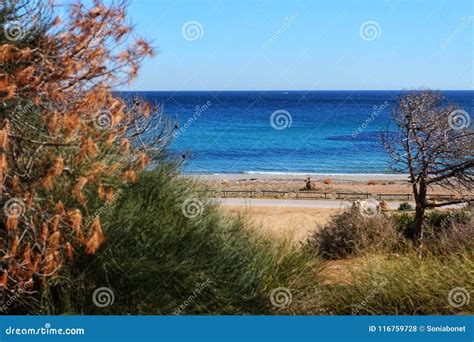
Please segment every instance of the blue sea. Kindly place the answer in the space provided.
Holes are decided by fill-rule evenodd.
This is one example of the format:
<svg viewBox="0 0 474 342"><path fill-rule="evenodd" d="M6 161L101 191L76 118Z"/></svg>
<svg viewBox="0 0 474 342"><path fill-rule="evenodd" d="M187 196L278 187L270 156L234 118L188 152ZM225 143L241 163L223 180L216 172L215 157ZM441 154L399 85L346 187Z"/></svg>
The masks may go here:
<svg viewBox="0 0 474 342"><path fill-rule="evenodd" d="M380 143L381 132L385 130L390 120L390 111L400 93L396 91L268 91L160 92L137 92L136 94L162 106L167 117L176 120L178 124L174 133L175 137L169 152L179 158L185 156L184 173L216 173L347 174L376 174L393 173L389 167L389 160ZM474 113L474 91L443 91L447 101L456 103L469 113Z"/></svg>

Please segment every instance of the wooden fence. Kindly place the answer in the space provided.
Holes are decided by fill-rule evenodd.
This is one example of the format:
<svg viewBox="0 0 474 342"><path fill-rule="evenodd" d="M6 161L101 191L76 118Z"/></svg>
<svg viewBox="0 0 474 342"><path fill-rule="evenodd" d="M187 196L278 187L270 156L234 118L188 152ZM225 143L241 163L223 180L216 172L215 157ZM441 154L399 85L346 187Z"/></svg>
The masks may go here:
<svg viewBox="0 0 474 342"><path fill-rule="evenodd" d="M370 193L366 193L348 192L336 192L337 198L337 199L348 198L356 198L354 199L360 198L364 198L368 199L371 195Z"/></svg>
<svg viewBox="0 0 474 342"><path fill-rule="evenodd" d="M224 198L228 197L228 194L242 194L249 195L250 199L254 197L252 196L258 192L254 190L222 190L221 193L222 193Z"/></svg>
<svg viewBox="0 0 474 342"><path fill-rule="evenodd" d="M278 197L288 195L293 198L302 199L307 198L305 199L318 198L323 198L327 199L328 194L330 194L329 192L325 191L326 192L316 191L290 191L268 190L262 190L261 192L263 197L269 197L267 196Z"/></svg>
<svg viewBox="0 0 474 342"><path fill-rule="evenodd" d="M379 200L388 199L397 199L404 200L408 201L412 199L413 195L409 193L407 194L398 194L381 193L377 194Z"/></svg>
<svg viewBox="0 0 474 342"><path fill-rule="evenodd" d="M293 191L271 190L256 190L253 189L249 190L202 190L198 192L210 197L220 197L225 198L240 197L240 196L252 198L257 197L289 198L300 199L327 199L333 193L326 191ZM339 199L368 199L371 197L377 198L378 200L389 199L402 200L409 201L413 199L413 195L409 193L377 193L377 194L358 192L335 192L336 198ZM428 195L428 200L452 200L456 198L455 195L449 194L434 194L432 195Z"/></svg>

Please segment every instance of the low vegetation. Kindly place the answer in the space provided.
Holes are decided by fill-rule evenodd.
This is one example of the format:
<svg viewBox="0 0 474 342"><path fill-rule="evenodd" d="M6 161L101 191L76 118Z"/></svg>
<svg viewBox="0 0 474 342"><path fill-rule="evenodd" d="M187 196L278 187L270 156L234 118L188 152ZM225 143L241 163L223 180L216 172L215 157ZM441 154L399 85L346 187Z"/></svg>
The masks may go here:
<svg viewBox="0 0 474 342"><path fill-rule="evenodd" d="M226 217L206 198L201 197L198 185L182 178L169 167L162 166L156 171L142 174L137 183L124 189L114 205L102 217L103 229L107 239L99 254L93 257L85 256L77 260L69 269L69 273L63 277L51 280L44 288L42 301L35 312L48 313L116 314L238 314L270 313L272 308L269 299L270 290L279 286L291 286L291 279L307 267L310 260L294 247L283 244L279 246L263 238L252 235L244 226L242 220ZM105 286L113 292L114 303L103 308L97 307L93 300L95 290Z"/></svg>
<svg viewBox="0 0 474 342"><path fill-rule="evenodd" d="M323 286L314 286L310 292L306 291L301 293L301 297L296 297L291 308L287 312L313 314L338 315L434 315L457 314L474 314L474 303L469 298L469 291L474 288L474 255L472 251L443 257L429 256L419 259L416 255L394 256L390 257L377 255L368 256L358 260L349 269L351 276L350 283L327 284Z"/></svg>
<svg viewBox="0 0 474 342"><path fill-rule="evenodd" d="M459 306L450 304L454 300L462 300L466 292L474 286L473 268L474 264L472 217L468 211L431 212L427 215L426 248L422 257L417 253L411 238L414 217L413 213L365 216L351 209L335 217L326 225L317 229L302 248L260 236L244 225L244 221L234 217L228 217L203 194L201 185L182 178L173 167L163 163L155 171L142 173L136 183L125 186L110 206L100 211L104 234L107 238L96 255L81 255L54 277L43 283L35 294L9 308L9 313L62 314L352 314L439 314L474 313L473 305L469 301ZM291 300L281 307L272 305L271 292L278 288L286 288L291 294ZM107 288L112 294L105 306L97 305L96 290ZM455 297L451 293L453 289L461 292ZM330 278L327 272L332 266L333 270Z"/></svg>
<svg viewBox="0 0 474 342"><path fill-rule="evenodd" d="M339 259L376 253L410 253L414 251L415 223L414 213L408 213L388 215L363 215L356 210L352 209L332 218L328 224L315 230L308 240L308 248L324 259ZM473 215L466 210L439 211L435 210L426 213L425 230L425 245L422 253L448 254L471 249L474 245Z"/></svg>
<svg viewBox="0 0 474 342"><path fill-rule="evenodd" d="M398 208L399 211L409 211L414 209L412 205L410 203L406 202L402 202L402 204L401 202Z"/></svg>
<svg viewBox="0 0 474 342"><path fill-rule="evenodd" d="M395 227L389 217L381 216L364 216L354 209L351 209L343 213L332 218L328 224L315 230L308 240L308 247L318 255L325 259L341 259L356 256L364 253L377 252L388 252L405 247L407 241L402 241L401 234Z"/></svg>
<svg viewBox="0 0 474 342"><path fill-rule="evenodd" d="M438 211L430 211L426 214L425 229L425 245L421 255L414 242L415 218L413 213L395 214L391 216L373 216L365 217L352 209L340 215L336 216L326 225L317 229L309 239L306 248L316 254L317 258L329 260L320 264L323 269L316 284L308 288L300 289L301 296L297 298L292 308L288 308L289 313L360 315L403 315L423 314L427 315L458 314L474 314L474 306L470 298L470 292L474 287L474 222L472 213L466 210ZM339 273L348 273L348 275L328 278L324 268L337 267Z"/></svg>

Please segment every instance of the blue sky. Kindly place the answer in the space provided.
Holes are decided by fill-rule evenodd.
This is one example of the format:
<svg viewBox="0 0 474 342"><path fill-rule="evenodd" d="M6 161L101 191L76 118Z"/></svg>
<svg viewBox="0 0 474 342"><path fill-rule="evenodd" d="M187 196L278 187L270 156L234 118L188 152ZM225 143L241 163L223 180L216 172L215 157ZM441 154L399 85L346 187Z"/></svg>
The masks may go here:
<svg viewBox="0 0 474 342"><path fill-rule="evenodd" d="M309 90L332 89L400 89L427 87L435 89L474 89L473 57L474 0L322 0L318 1L288 0L258 1L238 0L131 0L129 13L139 33L153 42L158 51L156 57L145 61L139 77L127 90Z"/></svg>

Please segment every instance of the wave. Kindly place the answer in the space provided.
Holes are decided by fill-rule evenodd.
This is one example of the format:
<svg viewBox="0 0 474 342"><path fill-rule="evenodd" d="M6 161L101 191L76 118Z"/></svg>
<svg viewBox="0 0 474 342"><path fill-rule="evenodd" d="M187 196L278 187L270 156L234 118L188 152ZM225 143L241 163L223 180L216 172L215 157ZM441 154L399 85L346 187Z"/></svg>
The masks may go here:
<svg viewBox="0 0 474 342"><path fill-rule="evenodd" d="M358 172L350 173L334 173L312 172L291 172L269 171L244 171L242 172L234 172L236 173L249 174L253 174L257 175L259 174L266 175L264 174L271 175L295 175L299 176L303 175L304 176L308 175L317 176L353 176L357 175L362 176L390 176L397 177L404 176L404 174L384 173L356 173ZM216 175L223 174L221 173L213 173Z"/></svg>

